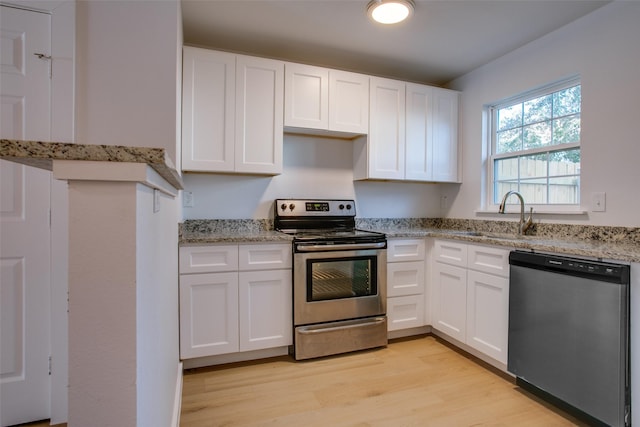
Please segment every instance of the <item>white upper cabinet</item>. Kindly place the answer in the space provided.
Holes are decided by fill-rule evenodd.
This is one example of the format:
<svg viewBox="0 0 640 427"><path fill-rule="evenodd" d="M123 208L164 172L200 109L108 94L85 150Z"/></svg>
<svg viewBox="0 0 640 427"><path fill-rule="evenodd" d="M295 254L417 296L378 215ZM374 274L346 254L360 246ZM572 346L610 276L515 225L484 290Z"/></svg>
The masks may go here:
<svg viewBox="0 0 640 427"><path fill-rule="evenodd" d="M284 84L284 63L274 60L238 55L236 66L236 139L235 170L238 172L268 174L282 174L283 162L283 120Z"/></svg>
<svg viewBox="0 0 640 427"><path fill-rule="evenodd" d="M458 92L444 89L411 83L407 83L406 148L406 168L405 179L417 181L444 182L458 182L458 160L457 156L458 148L457 130L458 124Z"/></svg>
<svg viewBox="0 0 640 427"><path fill-rule="evenodd" d="M354 143L354 179L381 179L438 182L458 182L457 136L458 118L458 92L412 83L372 77L370 81L370 128L368 140L361 138Z"/></svg>
<svg viewBox="0 0 640 427"><path fill-rule="evenodd" d="M288 62L285 66L285 89L284 124L287 130L296 132L330 134L349 137L368 133L369 77L365 75Z"/></svg>
<svg viewBox="0 0 640 427"><path fill-rule="evenodd" d="M284 123L285 127L307 128L314 129L328 129L329 89L329 69L293 63L285 63L285 86Z"/></svg>
<svg viewBox="0 0 640 427"><path fill-rule="evenodd" d="M431 112L433 100L433 88L428 86L416 84L407 83L406 88L406 171L405 176L406 180L427 181L431 179L432 162L430 148L432 144L432 123Z"/></svg>
<svg viewBox="0 0 640 427"><path fill-rule="evenodd" d="M361 140L355 141L354 150L354 160L355 166L354 179L382 179L403 180L405 176L405 83L401 81L375 77L370 77L370 121L368 141Z"/></svg>
<svg viewBox="0 0 640 427"><path fill-rule="evenodd" d="M213 171L230 172L234 170L235 120L235 69L236 55L189 47L183 47L183 101L182 124L182 169L188 171Z"/></svg>
<svg viewBox="0 0 640 427"><path fill-rule="evenodd" d="M212 172L230 172L254 174L278 174L282 172L284 64L278 61L184 46L183 55L183 99L182 170L187 171Z"/></svg>
<svg viewBox="0 0 640 427"><path fill-rule="evenodd" d="M458 115L459 93L455 91L437 88L433 88L432 127L432 136L429 150L431 154L431 173L430 180L436 182L460 182L460 178L458 172Z"/></svg>
<svg viewBox="0 0 640 427"><path fill-rule="evenodd" d="M355 73L335 70L329 70L329 130L334 131L356 134L368 134L369 122L369 76Z"/></svg>

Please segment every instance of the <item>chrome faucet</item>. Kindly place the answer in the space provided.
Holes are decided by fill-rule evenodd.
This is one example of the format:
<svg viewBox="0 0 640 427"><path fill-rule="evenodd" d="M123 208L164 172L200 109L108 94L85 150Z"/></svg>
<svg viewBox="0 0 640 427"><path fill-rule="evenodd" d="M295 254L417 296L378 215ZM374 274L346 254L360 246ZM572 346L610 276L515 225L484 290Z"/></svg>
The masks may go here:
<svg viewBox="0 0 640 427"><path fill-rule="evenodd" d="M529 218L525 222L524 213L524 207L525 203L523 197L519 192L515 191L508 191L504 196L501 203L499 207L499 214L505 214L506 202L507 198L512 194L517 196L520 202L520 208L521 206L519 226L518 230L520 235L525 235L527 231L533 226L533 218L532 220L533 212L533 208L530 208Z"/></svg>

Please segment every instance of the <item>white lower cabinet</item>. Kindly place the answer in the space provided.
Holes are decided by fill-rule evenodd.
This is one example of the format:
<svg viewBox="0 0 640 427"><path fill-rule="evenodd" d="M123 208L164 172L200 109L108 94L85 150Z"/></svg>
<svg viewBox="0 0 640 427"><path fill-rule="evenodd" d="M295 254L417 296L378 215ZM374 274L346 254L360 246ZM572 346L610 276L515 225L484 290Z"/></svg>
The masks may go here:
<svg viewBox="0 0 640 427"><path fill-rule="evenodd" d="M387 303L388 331L392 331L423 326L425 326L425 241L421 239L389 239L387 255Z"/></svg>
<svg viewBox="0 0 640 427"><path fill-rule="evenodd" d="M466 339L468 345L503 363L507 363L508 321L508 290L509 278L468 270L467 275L467 324Z"/></svg>
<svg viewBox="0 0 640 427"><path fill-rule="evenodd" d="M433 328L504 364L507 362L508 327L508 276L509 272L508 257L510 250L501 248L441 240L435 240L434 245L432 272L432 298Z"/></svg>
<svg viewBox="0 0 640 427"><path fill-rule="evenodd" d="M291 246L287 244L253 244L249 245L224 245L186 246L180 248L180 357L185 359L292 345L292 299Z"/></svg>
<svg viewBox="0 0 640 427"><path fill-rule="evenodd" d="M465 342L466 330L466 306L467 280L466 269L438 262L432 266L433 276L433 305L432 309L433 321L432 327L462 342Z"/></svg>

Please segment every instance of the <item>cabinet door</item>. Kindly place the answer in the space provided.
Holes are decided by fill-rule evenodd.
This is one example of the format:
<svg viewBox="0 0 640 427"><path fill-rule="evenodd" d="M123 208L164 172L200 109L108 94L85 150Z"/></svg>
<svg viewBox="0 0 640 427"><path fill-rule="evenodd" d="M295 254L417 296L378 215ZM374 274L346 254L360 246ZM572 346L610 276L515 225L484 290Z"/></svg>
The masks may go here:
<svg viewBox="0 0 640 427"><path fill-rule="evenodd" d="M292 275L291 270L270 270L264 271L241 272L239 276L240 286L239 291L240 305L240 351L245 351L292 345Z"/></svg>
<svg viewBox="0 0 640 427"><path fill-rule="evenodd" d="M432 292L433 298L432 302L433 328L442 332L461 342L465 342L466 332L466 312L467 296L466 269L438 262L435 262L433 269L433 287Z"/></svg>
<svg viewBox="0 0 640 427"><path fill-rule="evenodd" d="M433 125L432 144L432 177L433 181L442 182L459 182L458 173L458 102L459 96L458 92L437 88L433 88L433 98L432 121Z"/></svg>
<svg viewBox="0 0 640 427"><path fill-rule="evenodd" d="M181 275L179 287L180 307L180 357L184 359L236 352L239 350L238 322L238 273L212 273L210 274L197 274Z"/></svg>
<svg viewBox="0 0 640 427"><path fill-rule="evenodd" d="M283 114L284 92L284 62L254 57L238 55L236 61L235 167L236 172L263 174L269 174L273 175L282 173L283 151Z"/></svg>
<svg viewBox="0 0 640 427"><path fill-rule="evenodd" d="M467 277L468 286L467 301L467 344L476 349L503 363L507 364L508 320L508 278L469 270Z"/></svg>
<svg viewBox="0 0 640 427"><path fill-rule="evenodd" d="M368 178L389 179L395 179L400 180L404 179L405 169L405 83L400 81L371 77L370 82L370 112L368 146Z"/></svg>
<svg viewBox="0 0 640 427"><path fill-rule="evenodd" d="M388 320L387 327L388 331L424 326L425 324L424 317L425 319L424 300L423 295L411 295L409 296L395 297L387 299L387 316Z"/></svg>
<svg viewBox="0 0 640 427"><path fill-rule="evenodd" d="M324 68L292 63L286 63L285 68L285 90L284 113L284 125L288 127L310 128L324 130L328 129L329 89L329 70Z"/></svg>
<svg viewBox="0 0 640 427"><path fill-rule="evenodd" d="M406 171L405 176L407 180L428 181L433 180L432 159L432 120L431 116L432 104L432 88L428 86L409 83L406 84Z"/></svg>
<svg viewBox="0 0 640 427"><path fill-rule="evenodd" d="M387 264L387 297L423 294L425 285L425 265L424 261L412 261L414 262L390 263Z"/></svg>
<svg viewBox="0 0 640 427"><path fill-rule="evenodd" d="M234 125L235 107L235 55L226 53L191 47L183 47L183 98L182 129L182 169L186 171L219 171L228 172L234 170L234 151L235 129Z"/></svg>
<svg viewBox="0 0 640 427"><path fill-rule="evenodd" d="M365 75L335 70L330 70L329 75L329 121L328 126L330 130L349 133L364 134L368 134L369 122L369 76Z"/></svg>

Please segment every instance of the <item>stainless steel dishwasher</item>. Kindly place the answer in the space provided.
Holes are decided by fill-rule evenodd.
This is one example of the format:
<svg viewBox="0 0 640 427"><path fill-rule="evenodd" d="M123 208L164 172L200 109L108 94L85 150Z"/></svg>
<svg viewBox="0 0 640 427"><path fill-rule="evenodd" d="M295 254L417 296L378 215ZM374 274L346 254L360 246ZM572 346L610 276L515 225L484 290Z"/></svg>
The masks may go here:
<svg viewBox="0 0 640 427"><path fill-rule="evenodd" d="M630 267L624 265L527 252L513 251L510 256L509 322L508 333L508 371L515 375L517 384L595 425L630 426L629 321L629 297Z"/></svg>

